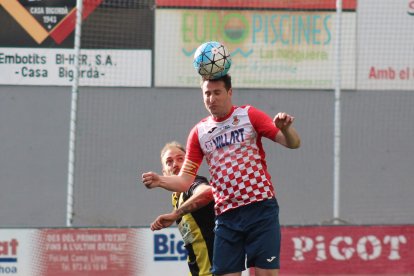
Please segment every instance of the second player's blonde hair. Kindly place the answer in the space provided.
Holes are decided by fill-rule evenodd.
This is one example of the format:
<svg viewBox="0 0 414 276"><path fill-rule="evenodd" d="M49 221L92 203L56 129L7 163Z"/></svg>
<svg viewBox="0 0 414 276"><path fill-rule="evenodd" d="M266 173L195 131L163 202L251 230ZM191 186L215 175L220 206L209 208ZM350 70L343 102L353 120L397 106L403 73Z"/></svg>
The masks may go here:
<svg viewBox="0 0 414 276"><path fill-rule="evenodd" d="M160 154L161 162L162 164L163 160L163 156L165 155L165 152L171 148L177 148L185 153L186 152L184 147L179 143L176 141L173 141L166 143L164 147L162 149Z"/></svg>

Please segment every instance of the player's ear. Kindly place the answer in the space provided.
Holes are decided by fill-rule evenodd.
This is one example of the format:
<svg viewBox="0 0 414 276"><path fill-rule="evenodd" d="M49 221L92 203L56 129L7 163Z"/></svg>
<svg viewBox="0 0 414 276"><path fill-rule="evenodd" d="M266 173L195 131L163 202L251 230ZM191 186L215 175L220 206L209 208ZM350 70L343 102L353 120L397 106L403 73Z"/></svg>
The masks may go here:
<svg viewBox="0 0 414 276"><path fill-rule="evenodd" d="M232 95L232 89L231 87L228 91L228 93L231 97Z"/></svg>

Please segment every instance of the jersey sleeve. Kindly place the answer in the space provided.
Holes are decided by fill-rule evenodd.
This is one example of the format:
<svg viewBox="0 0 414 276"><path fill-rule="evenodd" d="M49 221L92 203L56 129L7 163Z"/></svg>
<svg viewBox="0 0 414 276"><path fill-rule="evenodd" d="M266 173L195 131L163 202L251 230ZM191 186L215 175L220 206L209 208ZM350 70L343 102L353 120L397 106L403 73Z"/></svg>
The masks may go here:
<svg viewBox="0 0 414 276"><path fill-rule="evenodd" d="M187 140L185 160L181 170L179 174L187 174L195 176L197 175L197 172L202 162L204 155L200 146L198 136L197 126L195 126L191 131L189 135Z"/></svg>
<svg viewBox="0 0 414 276"><path fill-rule="evenodd" d="M262 136L263 136L273 141L275 141L276 135L277 134L279 130L275 125L271 117L262 111L254 107L250 106L248 112L249 118L256 131Z"/></svg>
<svg viewBox="0 0 414 276"><path fill-rule="evenodd" d="M209 185L208 179L202 176L198 176L197 174L196 178L191 186L188 191L188 195L190 196L193 195L196 188L201 185Z"/></svg>

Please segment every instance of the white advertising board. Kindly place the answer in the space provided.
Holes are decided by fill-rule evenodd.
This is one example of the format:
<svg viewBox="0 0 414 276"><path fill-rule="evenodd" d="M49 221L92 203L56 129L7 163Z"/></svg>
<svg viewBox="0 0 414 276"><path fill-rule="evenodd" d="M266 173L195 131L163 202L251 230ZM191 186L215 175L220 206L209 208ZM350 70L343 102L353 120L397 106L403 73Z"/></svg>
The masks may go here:
<svg viewBox="0 0 414 276"><path fill-rule="evenodd" d="M64 275L69 276L113 276L117 275L128 276L157 276L161 275L176 276L189 275L189 270L187 264L187 252L183 245L183 241L177 228L164 229L160 231L154 232L147 228L134 229L130 228L52 228L50 229L0 229L0 275L29 276L27 275L46 276ZM247 276L249 272L245 271L243 275Z"/></svg>
<svg viewBox="0 0 414 276"><path fill-rule="evenodd" d="M414 90L414 0L404 0L400 1L388 0L376 1L378 0L366 0L358 2L358 78L357 85L358 89L379 90Z"/></svg>
<svg viewBox="0 0 414 276"><path fill-rule="evenodd" d="M332 89L335 84L335 44L337 31L335 29L336 12L328 11L311 11L213 10L157 9L156 13L155 48L155 86L192 87L199 87L199 77L192 65L193 56L197 47L207 41L221 41L229 50L232 57L232 66L229 73L233 76L234 85L241 88L287 88ZM355 12L347 12L342 15L343 23L341 45L343 49L341 59L347 62L342 62L342 88L349 89L355 89L355 29L356 16Z"/></svg>
<svg viewBox="0 0 414 276"><path fill-rule="evenodd" d="M42 85L71 86L75 75L75 55L73 49L25 48L0 48L0 84L9 85ZM130 87L150 87L152 74L151 72L152 64L151 50L85 50L80 51L79 59L80 69L79 73L80 77L79 86L107 86Z"/></svg>
<svg viewBox="0 0 414 276"><path fill-rule="evenodd" d="M189 274L186 260L187 254L177 229L173 228L157 232L153 232L147 229L63 229L0 229L1 238L0 245L0 275L9 274L19 276L37 275L42 276L70 275L107 276L119 275L128 276L136 276L140 275L153 276L165 275L180 276Z"/></svg>

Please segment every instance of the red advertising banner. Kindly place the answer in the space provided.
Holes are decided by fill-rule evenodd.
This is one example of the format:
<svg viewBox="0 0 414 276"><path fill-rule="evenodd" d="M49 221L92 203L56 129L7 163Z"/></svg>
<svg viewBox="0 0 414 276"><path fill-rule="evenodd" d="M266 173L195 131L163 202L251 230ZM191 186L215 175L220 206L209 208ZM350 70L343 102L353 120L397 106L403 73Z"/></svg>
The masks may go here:
<svg viewBox="0 0 414 276"><path fill-rule="evenodd" d="M275 9L287 9L310 10L336 10L336 0L320 0L316 1L300 0L281 0L277 1L271 0L248 0L250 1L242 0L208 0L210 1L202 0L156 0L157 7L198 7L221 8L252 8ZM357 0L350 0L348 1L343 1L342 8L345 10L356 10L356 4Z"/></svg>
<svg viewBox="0 0 414 276"><path fill-rule="evenodd" d="M177 227L173 227L154 232L147 228L64 228L34 229L0 229L0 274L12 274L16 276L26 276L30 275L45 276L157 276L162 275L179 276L188 274L187 253ZM370 275L403 276L414 275L414 225L398 225L393 226L316 226L282 227L282 242L280 275L301 276L309 275L328 276L338 275L366 276ZM254 270L249 270L249 276L254 276ZM246 271L241 275L246 275Z"/></svg>
<svg viewBox="0 0 414 276"><path fill-rule="evenodd" d="M37 266L37 275L47 276L66 275L91 275L110 276L117 275L132 276L137 274L139 267L144 265L135 256L138 250L138 242L136 234L136 230L120 229L44 229L36 235L37 250L34 255L38 257Z"/></svg>
<svg viewBox="0 0 414 276"><path fill-rule="evenodd" d="M281 275L380 275L414 275L414 226L316 226L314 227L287 227L282 229Z"/></svg>

